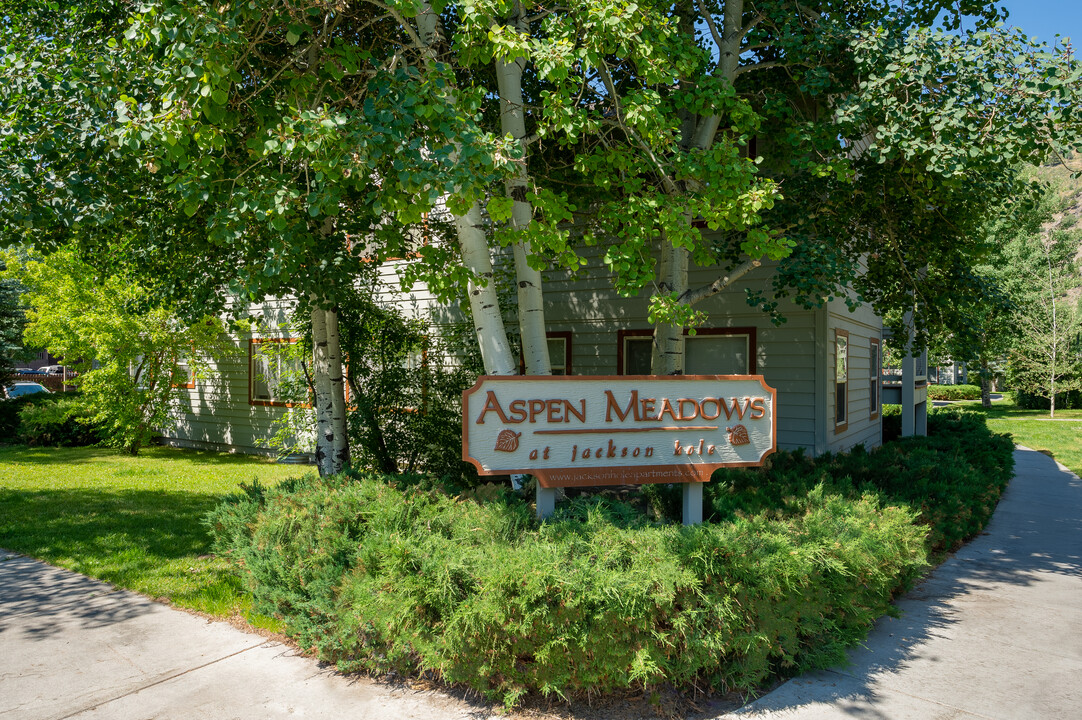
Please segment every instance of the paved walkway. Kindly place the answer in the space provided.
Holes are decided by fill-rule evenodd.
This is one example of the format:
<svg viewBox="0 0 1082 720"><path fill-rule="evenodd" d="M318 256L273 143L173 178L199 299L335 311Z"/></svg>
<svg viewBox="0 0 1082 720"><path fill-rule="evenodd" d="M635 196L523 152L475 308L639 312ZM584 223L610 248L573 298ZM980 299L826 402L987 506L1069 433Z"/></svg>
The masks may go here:
<svg viewBox="0 0 1082 720"><path fill-rule="evenodd" d="M852 654L853 666L795 679L736 713L698 715L711 718L922 720L988 718L1082 718L1082 481L1046 456L1022 448L1016 452L1017 472L985 535L964 548L899 603L902 618L881 620L863 648ZM0 550L0 720L176 718L238 720L273 718L474 719L496 717L494 712L433 691L389 686L365 679L341 677L280 644L150 602L145 598ZM606 714L621 720L632 716L614 709Z"/></svg>
<svg viewBox="0 0 1082 720"><path fill-rule="evenodd" d="M139 720L143 719L208 720L261 720L283 718L324 718L340 720L456 720L483 719L495 716L486 707L463 702L435 691L385 685L368 679L340 676L277 642L161 605L81 576L0 550L0 720Z"/></svg>
<svg viewBox="0 0 1082 720"><path fill-rule="evenodd" d="M863 718L871 720L1082 719L1082 480L1044 454L1020 448L1015 452L1016 474L984 534L960 550L897 604L903 616L881 619L863 647L851 653L852 666L800 677L726 718L755 718L759 720L825 720Z"/></svg>

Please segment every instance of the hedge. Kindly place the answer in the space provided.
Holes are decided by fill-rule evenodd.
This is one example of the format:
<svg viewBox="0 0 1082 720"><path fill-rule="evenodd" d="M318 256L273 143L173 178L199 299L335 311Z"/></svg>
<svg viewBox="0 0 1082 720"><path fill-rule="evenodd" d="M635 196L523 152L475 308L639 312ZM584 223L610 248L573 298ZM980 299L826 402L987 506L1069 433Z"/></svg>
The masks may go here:
<svg viewBox="0 0 1082 720"><path fill-rule="evenodd" d="M1049 410L1051 405L1049 396L1019 388L1014 394L1015 404L1022 409ZM1082 390L1075 390L1056 392L1056 403L1057 409L1073 409L1082 408Z"/></svg>
<svg viewBox="0 0 1082 720"><path fill-rule="evenodd" d="M910 438L870 453L861 451L811 460L798 453L779 453L765 470L721 472L705 487L710 522L689 529L667 520L678 488L645 490L655 518L626 502L587 496L562 504L553 520L538 525L527 504L506 492L483 504L375 474L353 473L322 479L310 475L269 490L256 485L217 508L208 519L218 551L234 560L262 611L280 615L300 644L343 670L426 675L467 686L512 706L528 691L561 696L663 684L749 691L778 676L837 663L925 567L927 552L942 553L981 529L1011 473L1010 440L990 434L976 418L958 413L931 417L932 438Z"/></svg>
<svg viewBox="0 0 1082 720"><path fill-rule="evenodd" d="M98 444L102 439L99 430L93 423L88 412L81 403L76 393L57 393L50 396L50 401L27 404L20 409L16 437L20 443L32 446L84 446Z"/></svg>
<svg viewBox="0 0 1082 720"><path fill-rule="evenodd" d="M933 384L928 386L927 391L928 400L975 400L981 398L981 390L980 386L967 384L955 385L947 385Z"/></svg>

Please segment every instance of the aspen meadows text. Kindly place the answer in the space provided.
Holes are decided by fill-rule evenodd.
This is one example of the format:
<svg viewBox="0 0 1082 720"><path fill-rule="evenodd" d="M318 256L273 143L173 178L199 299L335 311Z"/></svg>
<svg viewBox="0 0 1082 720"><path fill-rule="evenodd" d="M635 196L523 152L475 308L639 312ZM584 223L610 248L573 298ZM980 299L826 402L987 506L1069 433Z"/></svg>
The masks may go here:
<svg viewBox="0 0 1082 720"><path fill-rule="evenodd" d="M639 397L639 390L632 390L622 406L610 390L605 390L605 423L617 421L660 422L667 418L673 421L688 421L698 419L713 421L724 415L726 420L736 419L743 420L746 414L750 420L762 419L766 413L766 399L762 397L735 397L671 398ZM504 424L537 423L570 423L574 420L585 424L587 415L587 401L584 397L573 401L561 398L553 399L516 399L509 402L505 410L495 392L488 390L484 404L475 422L483 425L489 413L494 413Z"/></svg>

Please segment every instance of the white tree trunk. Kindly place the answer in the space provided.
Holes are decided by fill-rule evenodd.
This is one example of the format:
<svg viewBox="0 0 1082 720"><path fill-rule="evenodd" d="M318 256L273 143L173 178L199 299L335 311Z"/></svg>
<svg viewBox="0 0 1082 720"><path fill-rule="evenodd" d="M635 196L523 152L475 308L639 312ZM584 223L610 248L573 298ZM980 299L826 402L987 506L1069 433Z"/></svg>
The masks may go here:
<svg viewBox="0 0 1082 720"><path fill-rule="evenodd" d="M655 325L651 370L654 375L680 375L684 373L685 348L684 327L673 323L660 322ZM659 269L658 293L665 295L675 293L682 296L688 291L689 254L686 248L673 246L663 237L661 262Z"/></svg>
<svg viewBox="0 0 1082 720"><path fill-rule="evenodd" d="M311 311L313 357L312 362L314 405L316 424L316 463L320 476L334 475L333 464L333 427L331 422L332 408L329 366L326 355L326 318L325 311L314 304Z"/></svg>
<svg viewBox="0 0 1082 720"><path fill-rule="evenodd" d="M684 248L674 248L663 240L662 255L659 271L659 293L678 293L683 304L689 304L719 292L738 277L760 264L756 258L743 265L734 277L717 282L694 293L689 293L689 252ZM735 79L739 65L740 49L743 37L743 0L725 0L718 73L732 84ZM685 340L682 328L669 323L658 323L655 328L652 362L652 372L657 375L683 374L685 366ZM707 150L712 146L720 121L719 116L704 116L697 123L691 145L698 150Z"/></svg>
<svg viewBox="0 0 1082 720"><path fill-rule="evenodd" d="M1058 330L1057 321L1056 289L1051 260L1051 250L1045 245L1045 250L1048 267L1049 286L1052 315L1052 330L1050 382L1050 417L1054 418L1056 403L1055 381L1057 373Z"/></svg>
<svg viewBox="0 0 1082 720"><path fill-rule="evenodd" d="M486 374L493 375L517 375L513 358L507 338L495 285L488 241L479 205L475 201L465 215L453 217L463 265L478 279L470 282L468 293L476 333ZM425 44L425 52L430 62L437 62L436 48L443 42L439 18L428 2L422 2L417 17L418 38ZM454 103L454 88L448 88L449 100ZM458 152L457 148L450 162L455 161Z"/></svg>
<svg viewBox="0 0 1082 720"><path fill-rule="evenodd" d="M345 463L349 461L348 437L346 431L346 421L343 377L336 312L324 310L313 303L311 313L312 327L314 403L316 419L316 463L321 477L341 472Z"/></svg>
<svg viewBox="0 0 1082 720"><path fill-rule="evenodd" d="M510 375L517 374L500 309L486 234L479 206L474 202L466 215L454 217L459 244L464 265L480 281L471 281L468 291L474 325L486 373L490 375Z"/></svg>
<svg viewBox="0 0 1082 720"><path fill-rule="evenodd" d="M346 386L338 323L337 308L325 311L326 322L327 354L330 378L332 411L332 421L334 436L332 446L335 460L336 472L340 472L350 460L350 451L347 424L347 409L345 396Z"/></svg>
<svg viewBox="0 0 1082 720"><path fill-rule="evenodd" d="M525 372L529 375L551 375L551 364L548 349L544 311L541 273L528 265L527 259L531 251L529 242L515 242L513 246L518 292L518 316ZM516 213L520 204L527 205L516 201Z"/></svg>
<svg viewBox="0 0 1082 720"><path fill-rule="evenodd" d="M743 20L744 0L725 0L719 55L718 75L732 83L735 79L739 65L743 35ZM708 149L713 143L721 118L715 115L702 117L697 125L691 145L700 150Z"/></svg>
<svg viewBox="0 0 1082 720"><path fill-rule="evenodd" d="M496 59L496 71L500 102L501 131L506 135L511 135L519 144L523 156L515 162L516 174L506 182L506 192L513 202L512 213L512 227L519 232L525 231L532 221L533 208L527 199L529 180L525 145L526 129L522 91L522 76L526 58L513 58L509 61ZM519 326L526 373L532 375L550 375L551 369L546 333L541 272L529 266L527 259L531 252L529 241L517 241L513 246L517 285ZM516 26L519 33L527 30L522 3L516 3Z"/></svg>

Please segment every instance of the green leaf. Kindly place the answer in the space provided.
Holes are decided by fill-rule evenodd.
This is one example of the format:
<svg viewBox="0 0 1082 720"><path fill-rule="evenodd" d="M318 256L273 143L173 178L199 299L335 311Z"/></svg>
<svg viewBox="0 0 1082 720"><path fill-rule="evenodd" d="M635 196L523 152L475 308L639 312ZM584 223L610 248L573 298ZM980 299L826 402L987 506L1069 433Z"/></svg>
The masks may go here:
<svg viewBox="0 0 1082 720"><path fill-rule="evenodd" d="M512 219L514 202L511 198L503 195L496 195L491 198L487 204L486 209L491 219L496 222L506 222Z"/></svg>

